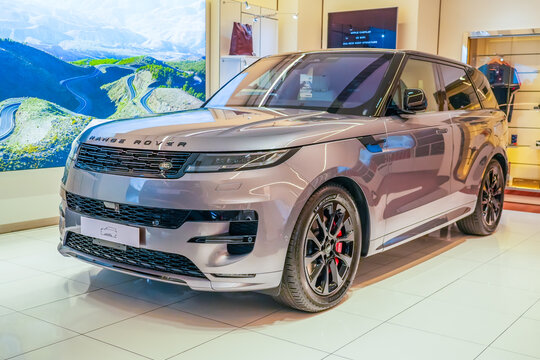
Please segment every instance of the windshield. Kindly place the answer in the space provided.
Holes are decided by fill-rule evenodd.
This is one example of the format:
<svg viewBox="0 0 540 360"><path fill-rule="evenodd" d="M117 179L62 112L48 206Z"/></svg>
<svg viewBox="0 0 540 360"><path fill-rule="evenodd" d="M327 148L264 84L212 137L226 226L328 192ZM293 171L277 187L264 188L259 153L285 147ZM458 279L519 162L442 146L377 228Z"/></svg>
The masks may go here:
<svg viewBox="0 0 540 360"><path fill-rule="evenodd" d="M241 106L252 107L262 106L280 108L294 108L324 110L339 113L352 113L371 116L381 96L377 96L393 55L388 53L316 53L312 54L274 56L261 59L234 78L214 95L207 103L207 107Z"/></svg>

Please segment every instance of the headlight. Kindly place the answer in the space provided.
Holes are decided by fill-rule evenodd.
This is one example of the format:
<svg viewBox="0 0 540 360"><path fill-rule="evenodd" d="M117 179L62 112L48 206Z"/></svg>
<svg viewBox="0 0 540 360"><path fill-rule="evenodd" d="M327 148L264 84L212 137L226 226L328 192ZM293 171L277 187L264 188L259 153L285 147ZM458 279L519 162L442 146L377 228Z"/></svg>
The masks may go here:
<svg viewBox="0 0 540 360"><path fill-rule="evenodd" d="M295 153L298 149L288 149L284 150L269 151L257 152L233 153L208 153L198 154L197 158L186 168L185 172L211 172L234 171L262 168L276 165L286 160Z"/></svg>
<svg viewBox="0 0 540 360"><path fill-rule="evenodd" d="M80 143L81 133L80 135L76 137L71 146L70 152L67 157L62 178L62 184L66 185L66 182L68 174L69 169L73 161L75 161L77 153Z"/></svg>
<svg viewBox="0 0 540 360"><path fill-rule="evenodd" d="M72 143L70 152L68 156L68 162L71 160L75 160L78 149L79 148L81 135L79 135Z"/></svg>
<svg viewBox="0 0 540 360"><path fill-rule="evenodd" d="M89 129L97 125L107 122L111 121L113 120L103 119L92 119L83 129L79 134L74 140L71 146L71 148L70 152L68 156L68 163L70 159L71 160L75 160L79 146L80 146L80 140L83 134Z"/></svg>

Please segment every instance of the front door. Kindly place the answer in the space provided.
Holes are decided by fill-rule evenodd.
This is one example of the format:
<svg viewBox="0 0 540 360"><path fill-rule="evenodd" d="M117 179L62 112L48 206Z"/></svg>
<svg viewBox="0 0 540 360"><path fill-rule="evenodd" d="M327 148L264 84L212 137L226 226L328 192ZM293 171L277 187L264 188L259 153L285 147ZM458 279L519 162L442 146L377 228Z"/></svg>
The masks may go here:
<svg viewBox="0 0 540 360"><path fill-rule="evenodd" d="M406 89L416 88L424 91L427 101L427 110L410 115L387 117L386 122L388 136L385 149L388 153L390 165L386 186L388 190L385 214L387 235L384 240L384 249L435 227L439 217L452 208L452 204L448 203L451 189L450 184L453 146L451 116L444 109L444 100L438 78L436 65L428 61L410 58L405 65L390 107L403 108L403 96Z"/></svg>

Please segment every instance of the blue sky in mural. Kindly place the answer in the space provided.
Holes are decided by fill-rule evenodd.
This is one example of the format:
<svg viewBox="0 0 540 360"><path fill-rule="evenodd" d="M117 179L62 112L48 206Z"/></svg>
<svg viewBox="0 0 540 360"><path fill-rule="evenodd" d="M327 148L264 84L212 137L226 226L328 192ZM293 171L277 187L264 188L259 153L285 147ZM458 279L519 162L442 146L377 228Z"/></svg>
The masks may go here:
<svg viewBox="0 0 540 360"><path fill-rule="evenodd" d="M69 61L84 57L128 56L149 55L161 60L168 60L182 58L201 57L205 55L205 1L181 0L62 0L53 1L37 0L0 0L0 37L26 43L39 48L48 49L62 59Z"/></svg>

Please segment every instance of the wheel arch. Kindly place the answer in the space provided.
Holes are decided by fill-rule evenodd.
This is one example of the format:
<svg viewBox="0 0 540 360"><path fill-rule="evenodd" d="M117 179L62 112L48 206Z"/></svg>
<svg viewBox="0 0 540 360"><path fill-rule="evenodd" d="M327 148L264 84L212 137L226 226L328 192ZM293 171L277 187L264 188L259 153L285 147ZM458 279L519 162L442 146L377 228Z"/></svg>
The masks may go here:
<svg viewBox="0 0 540 360"><path fill-rule="evenodd" d="M501 166L501 168L502 168L505 180L509 179L508 178L508 170L509 172L507 161L504 155L500 153L496 153L493 157L493 159L497 160Z"/></svg>
<svg viewBox="0 0 540 360"><path fill-rule="evenodd" d="M353 180L347 177L339 176L341 177L335 177L328 180L319 186L315 191L324 186L330 184L337 184L342 186L351 194L359 212L359 214L362 226L362 241L361 256L366 256L368 252L370 243L370 219L369 208L364 194L360 186Z"/></svg>

